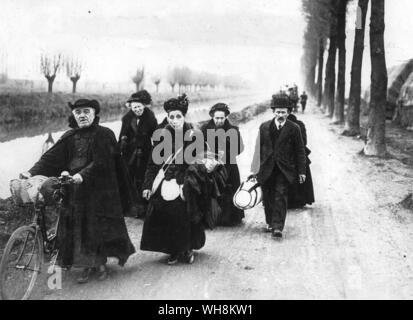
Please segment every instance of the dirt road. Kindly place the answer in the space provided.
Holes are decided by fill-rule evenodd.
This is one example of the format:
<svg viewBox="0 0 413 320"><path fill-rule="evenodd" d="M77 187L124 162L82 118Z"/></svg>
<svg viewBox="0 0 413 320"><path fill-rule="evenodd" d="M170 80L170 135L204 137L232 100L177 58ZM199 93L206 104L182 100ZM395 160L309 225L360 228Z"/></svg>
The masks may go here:
<svg viewBox="0 0 413 320"><path fill-rule="evenodd" d="M413 215L395 205L412 189L413 170L395 160L367 159L356 154L362 149L363 143L357 140L338 136L323 115L315 113L298 117L306 123L309 137L309 147L314 151L311 155L316 197L316 203L313 207L289 212L287 220L285 239L281 242L272 240L269 234L263 233L264 217L262 206L247 212L245 222L241 227L229 229L221 228L208 233L206 246L197 254L195 264L191 266L182 264L171 267L165 264L167 256L160 254L139 252L131 258L124 270L113 264L109 265L111 272L109 280L101 283L94 281L82 286L75 283L76 273L64 274L63 289L56 291L48 291L44 299L323 299L380 299L413 298ZM247 148L240 160L242 176L247 176L258 124L272 116L268 113L241 127ZM128 227L136 248L139 248L142 222L129 218Z"/></svg>

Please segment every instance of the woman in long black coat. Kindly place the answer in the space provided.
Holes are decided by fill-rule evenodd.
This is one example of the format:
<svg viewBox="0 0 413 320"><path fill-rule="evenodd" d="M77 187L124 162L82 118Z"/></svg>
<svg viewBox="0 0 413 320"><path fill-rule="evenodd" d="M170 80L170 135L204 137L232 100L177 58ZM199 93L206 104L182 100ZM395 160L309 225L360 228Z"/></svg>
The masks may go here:
<svg viewBox="0 0 413 320"><path fill-rule="evenodd" d="M152 195L153 184L156 176L164 163L158 165L154 160L155 154L150 158L145 176L143 197L148 199L150 198L147 214L142 231L141 250L159 252L169 254L168 265L176 264L181 257L186 263L193 263L194 259L194 255L192 250L199 250L205 245L205 233L204 229L200 223L194 223L192 218L189 212L182 192L173 199L165 200L161 191L165 181L170 182L176 180L177 188L183 188L184 180L186 170L190 165L183 156L187 147L191 144L192 141L179 141L178 136L182 137L186 134L191 134L193 130L191 125L185 122L185 118L188 108L188 100L184 94L176 99L171 99L166 102L164 106L168 114L169 123L163 130L162 135L166 135L170 134L172 147L172 154L176 153L180 150L183 161L174 161L165 174L165 180ZM164 142L156 141L154 136L154 144L153 153L155 153L159 144ZM169 155L164 154L166 159Z"/></svg>
<svg viewBox="0 0 413 320"><path fill-rule="evenodd" d="M236 157L243 152L244 146L242 138L238 128L230 123L227 117L229 116L230 111L227 105L222 103L218 103L211 108L210 115L212 119L201 128L205 141L208 142L208 131L211 131L210 136L219 129L222 129L227 135L231 129L234 134L234 141L226 137L225 141L221 141L222 146L220 146L220 142L218 136L215 140L215 148L211 151L217 154L222 151L225 163L225 168L227 172L228 178L226 182L226 189L219 203L222 211L218 223L221 226L234 226L239 224L245 216L243 210L236 208L233 204L233 197L240 185L240 174L237 162L236 161ZM231 143L236 143L236 150L235 154L231 154ZM220 148L224 147L221 151Z"/></svg>
<svg viewBox="0 0 413 320"><path fill-rule="evenodd" d="M149 158L150 158L152 146L151 138L158 125L155 115L149 108L152 101L150 94L145 89L134 94L128 99L127 104L130 110L122 119L122 125L119 138L119 142L124 160L127 165L131 180L136 189L138 201L137 206L137 212L135 212L137 218L144 218L147 207L147 201L142 197L144 177Z"/></svg>
<svg viewBox="0 0 413 320"><path fill-rule="evenodd" d="M289 111L289 115L287 119L297 124L300 128L306 152L306 179L303 184L295 183L289 187L288 198L288 209L294 209L301 208L308 204L309 206L315 202L314 191L312 177L310 167L311 162L309 158L311 151L307 146L307 137L306 128L303 122L298 120L296 116L290 112L292 108Z"/></svg>
<svg viewBox="0 0 413 320"><path fill-rule="evenodd" d="M70 186L61 211L57 233L57 246L59 250L58 265L65 267L81 267L85 270L78 280L82 284L88 281L89 275L93 269L98 268L101 273L99 277L103 280L107 275L105 265L108 257L118 257L120 265L124 266L129 256L136 251L130 240L123 215L134 204L132 191L128 187L131 183L127 180L126 169L123 163L114 133L109 129L99 125L99 118L92 113L93 108L98 115L100 108L99 103L95 100L80 99L73 104L69 104L74 113L82 112L78 119L71 116L68 123L72 129L66 132L54 146L42 156L40 160L25 174L29 176L42 175L49 177L59 177L62 171L68 171L73 177L76 184Z"/></svg>

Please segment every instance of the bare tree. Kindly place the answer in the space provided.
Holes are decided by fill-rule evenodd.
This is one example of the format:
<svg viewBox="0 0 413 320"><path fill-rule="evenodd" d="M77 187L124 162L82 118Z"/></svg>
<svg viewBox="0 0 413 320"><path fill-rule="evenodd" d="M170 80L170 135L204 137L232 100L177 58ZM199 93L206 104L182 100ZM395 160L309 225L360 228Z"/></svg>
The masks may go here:
<svg viewBox="0 0 413 320"><path fill-rule="evenodd" d="M6 83L8 79L7 61L7 53L4 52L0 54L0 83Z"/></svg>
<svg viewBox="0 0 413 320"><path fill-rule="evenodd" d="M361 93L361 87L362 69L364 48L366 19L369 0L359 0L358 5L357 20L358 18L355 34L353 57L351 73L351 78L349 103L345 130L343 134L349 136L355 136L360 134L360 115Z"/></svg>
<svg viewBox="0 0 413 320"><path fill-rule="evenodd" d="M323 90L324 60L324 53L328 36L329 36L329 28L332 15L331 14L331 0L302 0L302 8L307 24L304 34L304 39L303 54L301 62L305 83L305 88L312 96L317 97L319 107L321 105ZM318 64L317 81L315 82L315 76L317 65Z"/></svg>
<svg viewBox="0 0 413 320"><path fill-rule="evenodd" d="M62 54L58 54L53 56L53 58L47 55L43 54L41 55L40 60L40 65L41 73L44 75L48 82L48 92L51 93L53 92L53 84L57 74L60 70L62 67L64 63L63 61Z"/></svg>
<svg viewBox="0 0 413 320"><path fill-rule="evenodd" d="M386 63L384 42L385 20L385 0L373 0L371 4L370 37L371 73L371 93L367 137L367 141L364 149L364 153L369 156L374 156L383 157L387 154L385 136L385 131L387 92L388 79Z"/></svg>
<svg viewBox="0 0 413 320"><path fill-rule="evenodd" d="M161 77L158 75L156 75L152 77L152 80L155 85L156 85L156 91L158 94L159 90L159 86L161 82Z"/></svg>
<svg viewBox="0 0 413 320"><path fill-rule="evenodd" d="M318 76L316 86L317 94L316 92L317 99L317 103L318 107L321 107L322 103L323 91L323 83L324 63L325 39L324 38L320 37L319 41L318 64Z"/></svg>
<svg viewBox="0 0 413 320"><path fill-rule="evenodd" d="M185 67L177 68L176 69L176 79L179 86L179 93L183 92L182 91L182 88L187 89L192 83L192 72L190 68L183 66Z"/></svg>
<svg viewBox="0 0 413 320"><path fill-rule="evenodd" d="M132 80L136 85L136 91L143 89L143 85L145 73L144 66L141 67L143 68L138 68L136 72L136 74L132 79Z"/></svg>
<svg viewBox="0 0 413 320"><path fill-rule="evenodd" d="M175 85L177 84L177 80L179 71L177 67L174 68L168 72L167 80L169 84L171 87L171 91L174 92Z"/></svg>
<svg viewBox="0 0 413 320"><path fill-rule="evenodd" d="M323 110L327 110L328 116L333 117L335 104L335 95L336 73L336 59L338 47L337 46L337 8L337 0L330 0L329 7L330 12L329 37L329 43L328 56L325 73L324 91L323 102Z"/></svg>
<svg viewBox="0 0 413 320"><path fill-rule="evenodd" d="M337 89L336 104L334 109L333 118L333 123L338 124L344 123L345 119L344 115L345 99L346 68L346 20L347 12L348 0L339 0L337 8L337 35L338 57L338 66L337 85Z"/></svg>
<svg viewBox="0 0 413 320"><path fill-rule="evenodd" d="M72 82L73 83L72 90L72 94L76 93L77 82L79 81L81 75L82 69L82 65L78 60L74 61L74 59L70 59L72 60L66 62L66 71L67 75Z"/></svg>

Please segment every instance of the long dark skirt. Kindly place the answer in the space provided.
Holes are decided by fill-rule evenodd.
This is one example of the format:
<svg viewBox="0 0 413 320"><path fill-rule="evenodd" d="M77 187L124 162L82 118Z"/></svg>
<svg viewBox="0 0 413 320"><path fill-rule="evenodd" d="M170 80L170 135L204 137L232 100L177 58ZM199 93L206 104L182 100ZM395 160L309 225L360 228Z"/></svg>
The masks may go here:
<svg viewBox="0 0 413 320"><path fill-rule="evenodd" d="M125 222L123 217L115 218L101 217L91 214L84 205L75 205L61 210L57 232L57 240L56 245L59 250L57 264L63 267L97 267L106 263L108 257L114 257L119 259L119 265L123 266L131 254L135 253L135 249L129 238Z"/></svg>
<svg viewBox="0 0 413 320"><path fill-rule="evenodd" d="M233 197L235 193L241 184L240 179L240 175L238 165L234 164L225 165L228 175L227 187L223 196L219 202L222 212L218 222L218 226L231 226L239 224L245 216L244 211L239 209L234 206L233 201Z"/></svg>
<svg viewBox="0 0 413 320"><path fill-rule="evenodd" d="M199 250L205 245L205 231L201 225L195 225L191 223L190 216L186 208L186 203L180 197L172 201L165 201L160 195L159 191L151 198L142 232L141 246L141 250L148 251L160 252L168 254L178 254L192 249Z"/></svg>
<svg viewBox="0 0 413 320"><path fill-rule="evenodd" d="M136 193L136 211L130 214L133 216L139 218L145 218L146 213L148 204L148 201L142 197L143 190L144 176L146 169L148 161L148 156L143 154L138 153L136 163L134 163L128 167L128 171L130 175L131 180Z"/></svg>
<svg viewBox="0 0 413 320"><path fill-rule="evenodd" d="M297 182L289 187L288 198L288 208L291 209L301 208L306 205L310 205L315 202L314 191L312 177L310 167L311 166L307 165L306 172L306 180L304 184L300 184Z"/></svg>

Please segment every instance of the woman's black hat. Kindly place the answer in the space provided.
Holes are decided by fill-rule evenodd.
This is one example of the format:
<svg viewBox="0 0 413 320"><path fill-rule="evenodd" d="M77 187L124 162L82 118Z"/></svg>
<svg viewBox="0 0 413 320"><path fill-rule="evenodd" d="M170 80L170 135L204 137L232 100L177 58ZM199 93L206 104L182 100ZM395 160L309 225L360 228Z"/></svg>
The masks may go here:
<svg viewBox="0 0 413 320"><path fill-rule="evenodd" d="M216 103L210 110L209 114L212 118L214 116L215 112L219 111L224 112L226 117L230 114L230 110L227 104L223 103Z"/></svg>
<svg viewBox="0 0 413 320"><path fill-rule="evenodd" d="M127 103L136 102L137 102L141 103L145 105L149 105L152 103L152 99L150 94L145 90L141 90L131 95L131 96L127 101Z"/></svg>
<svg viewBox="0 0 413 320"><path fill-rule="evenodd" d="M164 104L164 109L167 113L178 110L182 112L183 115L186 115L189 106L189 102L186 93L182 95L177 97L178 98L174 98L167 100Z"/></svg>

